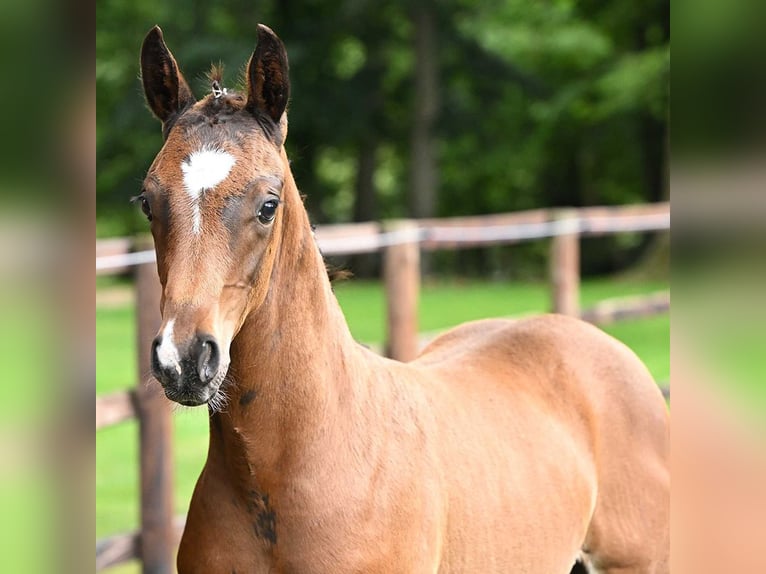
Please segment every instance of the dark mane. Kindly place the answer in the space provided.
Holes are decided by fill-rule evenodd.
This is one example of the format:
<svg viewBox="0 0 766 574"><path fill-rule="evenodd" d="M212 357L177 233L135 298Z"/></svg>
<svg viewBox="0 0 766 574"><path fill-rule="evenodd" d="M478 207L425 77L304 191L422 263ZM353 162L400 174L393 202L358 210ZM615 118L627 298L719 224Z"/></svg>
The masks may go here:
<svg viewBox="0 0 766 574"><path fill-rule="evenodd" d="M317 244L321 256L329 279L332 284L351 278L354 275L352 271L343 267L330 263L327 258ZM316 242L316 230L317 226L313 223L311 225L312 234ZM301 199L305 201L306 196L301 193Z"/></svg>

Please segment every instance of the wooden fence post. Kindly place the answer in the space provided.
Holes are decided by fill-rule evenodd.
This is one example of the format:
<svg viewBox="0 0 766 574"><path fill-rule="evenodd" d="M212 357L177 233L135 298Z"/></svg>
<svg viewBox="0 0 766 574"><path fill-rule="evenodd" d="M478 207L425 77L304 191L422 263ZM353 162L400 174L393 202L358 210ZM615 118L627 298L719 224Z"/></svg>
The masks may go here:
<svg viewBox="0 0 766 574"><path fill-rule="evenodd" d="M420 248L417 235L418 226L416 222L407 220L398 220L385 223L384 231L391 233L394 240L399 236L405 240L385 247L383 255L383 268L387 307L387 356L400 361L413 360L419 352L418 333L418 303L420 284Z"/></svg>
<svg viewBox="0 0 766 574"><path fill-rule="evenodd" d="M579 300L580 296L580 241L577 210L571 210L559 210L555 212L553 220L560 228L557 234L553 236L549 261L549 270L552 293L552 312L574 316L579 316L580 310Z"/></svg>
<svg viewBox="0 0 766 574"><path fill-rule="evenodd" d="M143 574L172 574L175 570L174 561L172 423L170 405L157 381L149 382L151 343L161 325L160 304L161 290L155 262L140 265L136 267L136 308L139 382L136 392L137 413L140 432L140 521L141 525L140 552ZM154 249L151 239L140 238L134 244L136 250Z"/></svg>

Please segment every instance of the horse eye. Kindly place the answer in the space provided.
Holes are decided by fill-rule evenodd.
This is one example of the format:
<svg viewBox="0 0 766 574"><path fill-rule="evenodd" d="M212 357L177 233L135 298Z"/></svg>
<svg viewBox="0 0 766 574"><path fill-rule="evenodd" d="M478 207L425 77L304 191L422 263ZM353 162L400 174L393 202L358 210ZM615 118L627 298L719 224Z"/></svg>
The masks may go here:
<svg viewBox="0 0 766 574"><path fill-rule="evenodd" d="M266 224L271 223L274 219L276 214L276 210L279 202L276 200L269 200L264 203L260 209L257 214L258 219L262 224Z"/></svg>
<svg viewBox="0 0 766 574"><path fill-rule="evenodd" d="M142 196L140 197L141 209L142 211L149 221L152 221L152 217L151 210L149 203L146 197Z"/></svg>
<svg viewBox="0 0 766 574"><path fill-rule="evenodd" d="M152 221L152 217L151 210L149 203L147 199L143 193L130 199L131 203L140 202L140 206L142 211L149 221Z"/></svg>

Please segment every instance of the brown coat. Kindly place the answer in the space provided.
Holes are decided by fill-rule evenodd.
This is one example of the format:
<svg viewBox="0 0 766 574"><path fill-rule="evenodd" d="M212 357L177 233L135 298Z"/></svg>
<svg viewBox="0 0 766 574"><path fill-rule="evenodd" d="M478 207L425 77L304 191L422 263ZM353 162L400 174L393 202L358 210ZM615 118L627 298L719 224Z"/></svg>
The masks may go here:
<svg viewBox="0 0 766 574"><path fill-rule="evenodd" d="M556 315L518 321L492 320L464 324L435 340L414 362L403 364L380 357L354 342L333 293L283 147L287 131L285 109L289 87L285 49L270 29L259 27L259 43L248 67L248 96L216 92L196 103L157 27L146 38L142 52L142 71L148 104L162 121L167 141L149 171L141 197L154 235L163 294L163 325L153 348L153 370L169 398L190 405L207 403L211 410L210 452L193 497L178 557L180 573L493 573L568 573L578 557L600 573L667 573L669 516L668 415L663 398L644 366L625 346L586 323Z"/></svg>

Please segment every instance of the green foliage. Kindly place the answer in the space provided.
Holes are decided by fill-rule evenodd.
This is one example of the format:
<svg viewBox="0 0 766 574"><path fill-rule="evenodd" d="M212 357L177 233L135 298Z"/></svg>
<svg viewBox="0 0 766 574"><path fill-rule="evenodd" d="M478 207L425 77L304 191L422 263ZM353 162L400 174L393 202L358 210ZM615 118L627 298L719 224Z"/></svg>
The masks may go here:
<svg viewBox="0 0 766 574"><path fill-rule="evenodd" d="M544 206L614 204L664 199L669 71L669 6L666 0L595 2L506 0L502 2L452 0L426 5L434 18L437 36L438 106L432 137L440 175L435 215L488 213ZM158 125L144 105L138 78L138 53L144 33L157 22L164 28L166 39L199 97L209 89L202 79L211 62L220 60L230 66L224 82L233 87L254 46L256 22L269 23L285 42L290 57L292 88L288 150L296 178L316 222L350 221L358 192L357 173L363 147L373 150L375 161L373 184L377 207L366 216L380 218L407 216L412 118L416 102L414 42L418 34L409 3L398 0L376 3L363 0L247 3L237 0L214 3L192 3L113 0L98 6L96 35L98 104L97 156L98 235L133 233L146 225L126 201L136 193L145 172L162 143ZM585 272L592 267L586 256Z"/></svg>
<svg viewBox="0 0 766 574"><path fill-rule="evenodd" d="M548 76L576 76L605 61L614 49L608 35L593 22L580 17L571 2L547 2L531 3L518 0L509 0L498 6L482 3L481 7L459 23L458 27L465 36L474 38L487 50L532 73L542 73Z"/></svg>
<svg viewBox="0 0 766 574"><path fill-rule="evenodd" d="M669 46L666 45L639 53L625 54L606 72L595 83L598 105L594 106L593 117L598 119L638 109L644 109L659 119L667 112L668 100L667 88L669 79Z"/></svg>

